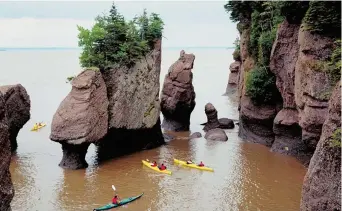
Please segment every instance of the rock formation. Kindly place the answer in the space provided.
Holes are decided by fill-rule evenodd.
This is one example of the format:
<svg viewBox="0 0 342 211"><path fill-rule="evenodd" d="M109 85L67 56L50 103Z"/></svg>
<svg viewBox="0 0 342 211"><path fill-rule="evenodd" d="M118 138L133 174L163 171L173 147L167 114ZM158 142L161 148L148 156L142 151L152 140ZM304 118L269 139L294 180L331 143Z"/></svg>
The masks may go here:
<svg viewBox="0 0 342 211"><path fill-rule="evenodd" d="M302 129L302 139L312 152L314 151L320 136L322 127L328 111L328 100L324 96L327 91L332 88L328 75L323 71L316 70L315 64L328 59L332 53L333 40L331 38L323 37L319 35L315 35L303 29L300 29L298 37L298 42L300 46L298 58L296 65L295 78L295 99L299 114L299 124Z"/></svg>
<svg viewBox="0 0 342 211"><path fill-rule="evenodd" d="M338 82L329 101L329 106L327 118L324 123L321 136L314 154L310 162L309 168L305 177L302 192L301 211L341 210L341 84Z"/></svg>
<svg viewBox="0 0 342 211"><path fill-rule="evenodd" d="M237 85L239 80L239 74L241 63L240 61L234 61L230 66L230 68L229 66L230 72L229 77L228 84L235 85Z"/></svg>
<svg viewBox="0 0 342 211"><path fill-rule="evenodd" d="M100 72L92 70L85 70L72 80L72 90L61 103L54 116L52 122L50 139L57 142L61 143L63 152L63 157L59 165L64 168L76 169L88 167L88 165L85 160L85 156L90 143L93 143L99 140L106 135L108 127L108 103L106 87Z"/></svg>
<svg viewBox="0 0 342 211"><path fill-rule="evenodd" d="M276 76L276 83L278 90L279 90L283 100L283 109L275 116L273 127L273 131L275 134L275 139L271 149L271 151L278 152L294 156L307 165L310 160L312 153L308 152L307 147L302 140L302 129L299 125L299 119L295 99L295 72L296 64L299 52L298 35L300 24L290 24L286 19L280 26L278 30L276 39L274 42L271 54L270 69Z"/></svg>
<svg viewBox="0 0 342 211"><path fill-rule="evenodd" d="M11 150L14 151L17 149L17 141L16 139L20 129L21 129L30 118L30 108L31 104L29 95L27 93L25 88L20 84L15 85L0 86L0 91L3 95L6 107L6 111L8 120L9 132L9 136L11 143Z"/></svg>
<svg viewBox="0 0 342 211"><path fill-rule="evenodd" d="M205 139L209 140L220 141L227 141L228 139L227 135L226 134L223 129L217 128L213 129L212 129L208 131L205 135Z"/></svg>
<svg viewBox="0 0 342 211"><path fill-rule="evenodd" d="M5 102L2 94L0 92L0 170L1 168L0 175L0 210L7 211L11 211L10 203L14 195L14 190L9 169L11 158L11 145L9 137L9 130L6 112L6 108L7 106Z"/></svg>
<svg viewBox="0 0 342 211"><path fill-rule="evenodd" d="M164 116L162 127L167 130L174 131L188 131L190 123L190 116L195 106L195 95L194 88L192 84L192 77L193 79L192 69L194 64L195 56L194 54L185 54L184 50L181 50L179 59L176 62L172 64L167 73L165 77L164 83L161 96L161 110Z"/></svg>
<svg viewBox="0 0 342 211"><path fill-rule="evenodd" d="M194 132L196 133L191 134L189 138L192 139L198 138L202 137L202 134L199 132Z"/></svg>
<svg viewBox="0 0 342 211"><path fill-rule="evenodd" d="M218 119L217 111L215 107L210 103L207 103L205 106L205 113L207 117L207 122L200 125L204 125L206 126L202 129L207 132L212 129L218 128L227 129L231 129L235 127L233 120L226 118L222 118Z"/></svg>
<svg viewBox="0 0 342 211"><path fill-rule="evenodd" d="M161 39L155 43L154 49L143 58L136 62L134 66L130 68L122 67L115 67L104 70L102 74L106 83L109 103L108 109L109 127L108 133L104 139L99 142L98 154L100 160L126 153L133 152L138 150L147 149L159 146L164 143L164 140L160 124L160 110L159 91L160 87L159 83L161 64Z"/></svg>

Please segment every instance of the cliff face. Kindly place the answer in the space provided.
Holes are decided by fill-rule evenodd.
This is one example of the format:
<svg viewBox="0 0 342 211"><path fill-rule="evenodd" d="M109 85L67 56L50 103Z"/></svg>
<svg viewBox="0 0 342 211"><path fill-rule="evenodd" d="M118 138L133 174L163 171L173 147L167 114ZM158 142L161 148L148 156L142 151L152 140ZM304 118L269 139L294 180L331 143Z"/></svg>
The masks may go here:
<svg viewBox="0 0 342 211"><path fill-rule="evenodd" d="M305 177L303 187L301 205L301 211L336 210L341 210L341 85L339 81L336 86L329 102L328 114L323 126L322 133L315 152L311 160L308 171Z"/></svg>
<svg viewBox="0 0 342 211"><path fill-rule="evenodd" d="M298 41L298 36L300 28L300 24L290 24L286 19L279 27L276 38L274 42L271 54L270 69L276 76L276 83L278 90L279 90L283 100L283 108L276 116L273 123L273 130L275 134L275 140L272 146L271 151L278 152L294 156L301 160L306 164L309 162L311 155L306 144L302 140L302 129L299 124L299 111L298 113L295 97L300 92L297 90L295 91L295 71L301 44ZM300 74L300 70L297 69L297 73Z"/></svg>
<svg viewBox="0 0 342 211"><path fill-rule="evenodd" d="M276 106L272 105L266 106L252 104L250 97L246 93L246 85L245 87L246 74L254 67L255 63L254 59L249 55L248 48L250 36L250 28L246 27L245 29L241 31L240 38L240 54L242 62L239 77L239 88L238 92L239 96L239 117L240 121L239 126L239 136L249 141L257 143L261 143L267 146L271 146L274 140L274 134L272 128L273 120L276 114ZM244 24L248 25L248 20Z"/></svg>
<svg viewBox="0 0 342 211"><path fill-rule="evenodd" d="M10 203L14 195L14 191L9 170L10 163L11 159L11 145L9 137L9 130L7 117L6 110L6 104L4 100L3 96L0 92L0 170L1 168L0 175L0 210L7 211L11 211Z"/></svg>
<svg viewBox="0 0 342 211"><path fill-rule="evenodd" d="M240 123L239 135L243 138L249 141L263 144L270 147L272 151L278 152L294 156L306 165L308 165L317 143L321 134L322 125L326 118L328 110L328 101L332 88L332 82L327 72L320 68L320 63L328 60L331 56L334 44L332 39L324 36L313 34L307 31L299 23L291 24L285 20L278 28L276 38L273 44L269 66L276 78L276 84L283 101L282 105L274 102L271 104L254 104L246 93L246 75L255 65L255 63L249 54L247 46L250 38L250 28L245 28L240 34L241 57L242 61L239 80L239 95L240 101L239 105Z"/></svg>
<svg viewBox="0 0 342 211"><path fill-rule="evenodd" d="M163 135L161 131L160 120L159 81L161 65L161 39L154 44L154 50L141 59L131 68L120 67L104 70L102 74L107 88L107 93L109 102L108 111L109 124L108 125L108 133L104 139L99 144L99 154L112 156L118 154L155 147L164 143Z"/></svg>

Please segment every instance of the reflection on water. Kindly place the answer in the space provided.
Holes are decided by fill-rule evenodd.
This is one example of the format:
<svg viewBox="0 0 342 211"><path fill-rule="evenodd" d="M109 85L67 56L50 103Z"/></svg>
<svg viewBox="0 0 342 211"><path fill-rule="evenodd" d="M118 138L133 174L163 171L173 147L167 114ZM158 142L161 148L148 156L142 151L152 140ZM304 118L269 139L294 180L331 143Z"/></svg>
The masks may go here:
<svg viewBox="0 0 342 211"><path fill-rule="evenodd" d="M86 159L90 166L86 169L74 171L61 169L58 164L62 156L61 146L49 140L50 126L52 117L59 104L70 90L70 84L65 83L65 79L79 70L77 60L79 51L53 52L0 52L0 63L11 71L0 79L2 84L22 83L30 95L32 103L31 119L20 132L18 137L19 147L16 156L12 158L11 168L12 178L15 188L15 195L12 205L12 210L55 210L61 211L90 210L108 203L114 194L111 185L115 185L121 198L133 196L145 192L143 197L125 206L114 209L129 211L142 210L161 211L184 210L237 210L288 211L299 209L301 186L306 169L293 158L269 152L268 148L255 144L242 142L237 135L238 127L226 131L229 138L227 142L207 141L203 138L188 140L189 133L204 132L199 124L205 122L204 105L210 101L217 108L219 117L238 119L237 106L237 99L235 95L221 96L225 91L228 78L229 66L232 50L205 50L197 49L193 52L185 51L197 55L193 72L196 97L196 106L191 116L191 132L172 133L176 138L160 148L136 153L107 161L98 165L96 161L96 148L91 144ZM187 168L173 164L173 157L183 160L192 159L197 162L203 161L207 165L215 169L214 173ZM146 158L160 162L164 162L174 174L170 175L160 174L142 165L141 160ZM168 68L179 56L179 50L164 50L162 66L161 85ZM29 131L35 121L44 121L49 124L40 131L35 133ZM13 63L14 59L22 62Z"/></svg>

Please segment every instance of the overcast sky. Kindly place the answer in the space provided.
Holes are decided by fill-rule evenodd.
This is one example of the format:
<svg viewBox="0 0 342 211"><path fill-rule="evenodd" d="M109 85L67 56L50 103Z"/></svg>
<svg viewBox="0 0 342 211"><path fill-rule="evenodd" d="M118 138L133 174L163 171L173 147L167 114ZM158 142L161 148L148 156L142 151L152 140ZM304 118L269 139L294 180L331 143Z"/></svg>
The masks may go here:
<svg viewBox="0 0 342 211"><path fill-rule="evenodd" d="M33 2L21 1L16 1L6 2L0 0L0 47L77 47L77 35L78 33L76 25L80 25L89 28L93 23L94 17L103 12L108 12L111 6L112 1L49 1L37 1ZM228 15L223 8L225 1L139 1L122 1L115 1L115 2L120 13L124 15L126 19L131 19L137 14L141 14L145 7L149 13L154 12L160 14L165 23L163 45L165 47L207 46L216 46L225 47L232 46L235 39L238 35L236 28L236 24L231 22Z"/></svg>

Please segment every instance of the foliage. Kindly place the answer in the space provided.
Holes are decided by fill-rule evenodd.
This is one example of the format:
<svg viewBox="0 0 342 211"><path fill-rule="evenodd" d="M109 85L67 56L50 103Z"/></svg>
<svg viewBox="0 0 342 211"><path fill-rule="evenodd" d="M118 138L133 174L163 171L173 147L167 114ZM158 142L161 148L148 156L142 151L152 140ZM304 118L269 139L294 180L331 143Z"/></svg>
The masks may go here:
<svg viewBox="0 0 342 211"><path fill-rule="evenodd" d="M321 34L326 36L330 36L340 38L341 36L341 1L310 1L309 5L309 9L307 11L303 20L306 26L307 30L313 33Z"/></svg>
<svg viewBox="0 0 342 211"><path fill-rule="evenodd" d="M259 38L258 43L258 63L263 66L267 66L269 65L271 52L274 40L275 40L276 36L277 29L275 28L270 31L262 32Z"/></svg>
<svg viewBox="0 0 342 211"><path fill-rule="evenodd" d="M78 25L79 35L79 46L83 48L83 51L80 57L80 62L82 67L87 67L92 66L102 68L115 65L131 67L136 61L148 53L153 47L155 40L161 38L164 23L158 15L153 12L149 17L145 9L142 15L137 17L130 21L126 21L122 15L117 10L115 5L113 4L108 15L104 15L96 17L94 26L90 29L86 29Z"/></svg>
<svg viewBox="0 0 342 211"><path fill-rule="evenodd" d="M275 80L275 76L266 68L264 67L260 67L256 66L255 68L250 71L246 77L245 86L246 84L246 93L251 99L255 104L260 104L273 103L279 100L280 94L276 86Z"/></svg>
<svg viewBox="0 0 342 211"><path fill-rule="evenodd" d="M333 147L341 147L341 128L337 128L339 129L336 129L333 133L331 138L330 139L331 143L330 141L330 146Z"/></svg>
<svg viewBox="0 0 342 211"><path fill-rule="evenodd" d="M240 42L239 38L236 38L236 40L234 42L235 49L233 53L233 59L236 61L241 61L240 50Z"/></svg>
<svg viewBox="0 0 342 211"><path fill-rule="evenodd" d="M228 1L224 6L225 9L227 13L230 13L230 18L233 22L237 22L242 20L243 19L250 19L250 16L253 10L253 5L256 4L252 1Z"/></svg>
<svg viewBox="0 0 342 211"><path fill-rule="evenodd" d="M278 3L280 10L280 14L286 18L288 22L293 24L297 24L301 23L302 20L305 15L305 14L309 7L309 1L279 1Z"/></svg>

